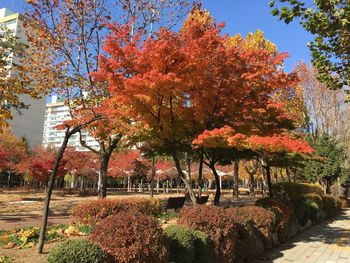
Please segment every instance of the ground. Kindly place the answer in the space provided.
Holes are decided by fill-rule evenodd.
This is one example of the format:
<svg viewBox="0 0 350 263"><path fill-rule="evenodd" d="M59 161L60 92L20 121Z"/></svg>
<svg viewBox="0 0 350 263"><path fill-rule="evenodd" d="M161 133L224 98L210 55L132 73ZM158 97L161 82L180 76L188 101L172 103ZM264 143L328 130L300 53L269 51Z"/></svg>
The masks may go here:
<svg viewBox="0 0 350 263"><path fill-rule="evenodd" d="M346 209L343 213L332 220L310 228L306 231L298 235L293 239L283 244L274 250L270 251L260 260L255 261L254 263L350 263L350 209Z"/></svg>
<svg viewBox="0 0 350 263"><path fill-rule="evenodd" d="M0 191L0 229L6 230L26 226L40 226L43 206L43 201L46 194L42 191L30 191L26 189L21 190ZM98 198L95 196L86 196L82 197L75 194L62 194L62 192L54 192L51 198L49 224L58 224L69 223L71 219L70 216L72 209L79 203L85 200L92 200ZM110 193L107 197L119 198L142 197L149 197L149 193L142 193L134 192L128 193L115 191ZM232 199L232 193L228 192L223 192L222 204L224 205ZM234 202L238 205L255 202L252 198L243 197L239 200ZM165 201L170 196L177 196L177 193L160 193L155 196ZM210 192L208 194L213 195Z"/></svg>

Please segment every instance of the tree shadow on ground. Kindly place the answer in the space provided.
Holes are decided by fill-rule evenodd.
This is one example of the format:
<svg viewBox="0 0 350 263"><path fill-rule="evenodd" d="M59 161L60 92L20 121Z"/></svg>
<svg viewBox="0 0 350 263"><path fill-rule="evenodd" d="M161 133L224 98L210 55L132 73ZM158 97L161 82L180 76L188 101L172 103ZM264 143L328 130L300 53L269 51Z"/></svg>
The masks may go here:
<svg viewBox="0 0 350 263"><path fill-rule="evenodd" d="M345 236L350 236L350 229L347 229L332 225L336 221L349 221L349 210L346 214L346 210L339 215L330 220L327 220L317 225L311 227L304 231L300 233L290 240L269 251L268 251L257 259L252 261L252 263L273 263L276 259L281 259L286 251L294 248L297 246L302 246L308 243L313 242L320 242L327 245L334 244L336 240ZM347 246L347 244L344 244L337 242L337 246ZM318 248L320 245L316 243L312 248Z"/></svg>

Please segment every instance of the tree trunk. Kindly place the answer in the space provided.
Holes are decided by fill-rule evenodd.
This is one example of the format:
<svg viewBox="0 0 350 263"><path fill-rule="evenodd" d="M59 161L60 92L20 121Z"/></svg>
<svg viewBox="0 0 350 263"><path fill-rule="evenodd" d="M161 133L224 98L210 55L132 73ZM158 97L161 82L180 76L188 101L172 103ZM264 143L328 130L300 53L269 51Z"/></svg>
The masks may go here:
<svg viewBox="0 0 350 263"><path fill-rule="evenodd" d="M201 151L200 156L199 162L198 179L198 196L200 200L202 192L203 184L203 160L204 156L203 151Z"/></svg>
<svg viewBox="0 0 350 263"><path fill-rule="evenodd" d="M274 169L274 173L275 183L278 183L278 172L277 167L274 167L273 171Z"/></svg>
<svg viewBox="0 0 350 263"><path fill-rule="evenodd" d="M258 163L256 160L254 164L252 160L251 162L250 162L252 166L252 170L249 169L246 163L244 166L246 171L249 175L249 191L251 196L255 197L255 191L256 183L254 177L254 176L257 172L258 168Z"/></svg>
<svg viewBox="0 0 350 263"><path fill-rule="evenodd" d="M98 184L98 198L106 198L107 192L107 182L108 168L108 164L110 156L110 154L106 153L101 153L100 158L100 170Z"/></svg>
<svg viewBox="0 0 350 263"><path fill-rule="evenodd" d="M46 235L46 231L48 219L49 209L52 192L55 181L58 171L60 163L68 143L69 138L70 138L73 133L70 133L68 128L65 134L65 136L61 146L56 156L53 169L52 174L49 180L45 198L43 213L42 223L40 232L37 250L38 253L43 253L43 249Z"/></svg>
<svg viewBox="0 0 350 263"><path fill-rule="evenodd" d="M239 162L240 161L236 160L234 162L234 182L233 193L233 197L239 198Z"/></svg>
<svg viewBox="0 0 350 263"><path fill-rule="evenodd" d="M214 200L214 205L218 206L220 204L221 190L220 183L220 179L218 174L215 168L215 165L210 165L210 167L213 173L215 179L216 189Z"/></svg>
<svg viewBox="0 0 350 263"><path fill-rule="evenodd" d="M154 180L156 173L155 161L155 157L152 157L152 172L150 184L150 194L152 198L154 195Z"/></svg>
<svg viewBox="0 0 350 263"><path fill-rule="evenodd" d="M172 150L172 156L175 163L176 168L178 173L178 177L183 181L187 190L191 200L193 204L194 205L198 204L193 190L189 182L186 178L182 171L179 159L176 151L174 150Z"/></svg>
<svg viewBox="0 0 350 263"><path fill-rule="evenodd" d="M289 168L287 166L286 169L286 174L289 182L291 182L292 181Z"/></svg>
<svg viewBox="0 0 350 263"><path fill-rule="evenodd" d="M329 180L326 180L326 194L331 194L331 184Z"/></svg>
<svg viewBox="0 0 350 263"><path fill-rule="evenodd" d="M272 183L271 178L271 172L270 165L267 163L264 168L265 168L266 172L267 182L269 192L269 196L272 197L273 197Z"/></svg>

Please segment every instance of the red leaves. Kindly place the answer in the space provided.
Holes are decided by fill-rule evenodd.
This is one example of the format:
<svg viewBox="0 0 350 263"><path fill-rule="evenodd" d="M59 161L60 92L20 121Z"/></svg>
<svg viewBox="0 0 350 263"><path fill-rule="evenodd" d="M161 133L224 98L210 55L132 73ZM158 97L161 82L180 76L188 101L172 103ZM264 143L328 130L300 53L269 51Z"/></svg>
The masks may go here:
<svg viewBox="0 0 350 263"><path fill-rule="evenodd" d="M53 150L47 149L49 150L43 149L37 149L34 154L34 155L30 160L28 170L29 168L29 174L37 180L45 184L47 184L51 175L52 175L52 170L54 166L56 155ZM66 167L65 167L67 163L67 160L63 159L60 163L58 171L57 176L64 176L67 171Z"/></svg>
<svg viewBox="0 0 350 263"><path fill-rule="evenodd" d="M314 152L314 149L305 141L299 138L294 138L288 135L282 135L260 136L255 135L251 136L246 136L240 133L236 133L231 127L226 126L220 129L215 129L210 131L206 130L200 135L192 142L194 147L219 148L234 148L240 150L246 149L251 150L257 152L265 152L269 154L283 153L298 154L309 154Z"/></svg>
<svg viewBox="0 0 350 263"><path fill-rule="evenodd" d="M131 175L131 174L135 168L135 163L141 156L139 151L134 150L131 150L127 151L119 152L113 155L109 163L109 168L108 172L110 176L115 177L122 177L127 175Z"/></svg>
<svg viewBox="0 0 350 263"><path fill-rule="evenodd" d="M305 154L309 154L314 152L314 150L307 142L303 140L298 138L294 139L287 135L274 135L272 136L268 136L264 137L260 136L252 136L246 139L247 144L250 149L258 151L264 151L268 153L277 153L284 152L288 153Z"/></svg>
<svg viewBox="0 0 350 263"><path fill-rule="evenodd" d="M117 262L123 263L136 262L156 262L163 263L167 262L168 256L168 252L166 246L166 238L158 222L153 217L137 214L123 212L110 216L102 221L94 227L91 239L96 243Z"/></svg>

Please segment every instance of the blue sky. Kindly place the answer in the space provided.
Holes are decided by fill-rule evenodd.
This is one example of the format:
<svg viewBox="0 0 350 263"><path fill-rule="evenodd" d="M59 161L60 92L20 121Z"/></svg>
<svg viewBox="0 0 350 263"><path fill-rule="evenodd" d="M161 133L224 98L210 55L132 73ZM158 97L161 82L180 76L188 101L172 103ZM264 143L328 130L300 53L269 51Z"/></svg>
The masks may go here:
<svg viewBox="0 0 350 263"><path fill-rule="evenodd" d="M226 24L225 33L234 34L239 33L244 36L249 32L253 32L259 29L263 30L265 34L265 37L277 45L279 51L288 52L291 56L286 60L285 67L286 71L290 71L297 62L301 60L308 63L310 62L310 58L309 51L306 45L308 42L312 40L312 35L308 33L296 22L287 25L277 19L270 14L270 8L268 4L269 0L204 0L203 6L216 18L218 22L225 22ZM0 0L0 7L6 7L11 9L14 11L22 11L25 4L25 0Z"/></svg>

